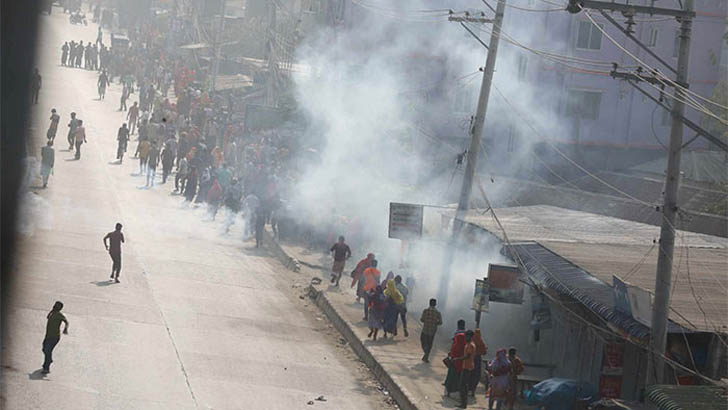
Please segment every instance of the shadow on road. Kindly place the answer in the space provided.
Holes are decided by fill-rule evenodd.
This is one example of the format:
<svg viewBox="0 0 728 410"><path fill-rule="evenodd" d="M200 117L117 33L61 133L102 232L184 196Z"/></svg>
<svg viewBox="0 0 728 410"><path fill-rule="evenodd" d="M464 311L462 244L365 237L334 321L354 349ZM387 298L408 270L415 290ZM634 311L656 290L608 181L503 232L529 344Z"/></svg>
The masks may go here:
<svg viewBox="0 0 728 410"><path fill-rule="evenodd" d="M38 369L28 374L29 379L32 380L46 380L46 374L42 374L42 369Z"/></svg>
<svg viewBox="0 0 728 410"><path fill-rule="evenodd" d="M98 281L88 282L90 283L100 287L103 287L113 285L116 283L110 280L106 280L104 281Z"/></svg>

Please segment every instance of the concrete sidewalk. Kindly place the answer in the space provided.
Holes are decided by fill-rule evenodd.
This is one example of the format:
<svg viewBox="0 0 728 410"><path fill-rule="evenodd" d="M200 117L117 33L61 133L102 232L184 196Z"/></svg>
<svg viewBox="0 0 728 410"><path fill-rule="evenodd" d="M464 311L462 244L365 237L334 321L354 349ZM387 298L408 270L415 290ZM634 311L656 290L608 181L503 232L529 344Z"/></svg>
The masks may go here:
<svg viewBox="0 0 728 410"><path fill-rule="evenodd" d="M329 286L329 273L325 267L330 264L329 257L324 256L321 252L311 252L302 247L289 244L280 244L274 241L267 235L269 246L277 249L276 253L290 269L298 268L302 275L322 278L322 284L310 286L309 295L341 333L354 350L373 372L380 382L385 386L402 409L430 409L455 408L459 403L458 393L453 393L449 399L446 395L443 384L447 371L441 360L446 356L449 349L449 335L455 327L455 323L444 323L438 332L438 337L430 357L430 363L421 362L422 353L419 338L421 330L419 319L420 312L409 311L408 316L409 337L405 338L400 330L399 335L393 338L373 340L367 338L368 330L367 324L363 319L363 303L357 303L355 291L349 287L351 280L346 274L342 279L340 287ZM469 399L468 408L487 409L488 405L484 386L481 382L476 391L476 396ZM521 401L516 404L515 409L530 409Z"/></svg>

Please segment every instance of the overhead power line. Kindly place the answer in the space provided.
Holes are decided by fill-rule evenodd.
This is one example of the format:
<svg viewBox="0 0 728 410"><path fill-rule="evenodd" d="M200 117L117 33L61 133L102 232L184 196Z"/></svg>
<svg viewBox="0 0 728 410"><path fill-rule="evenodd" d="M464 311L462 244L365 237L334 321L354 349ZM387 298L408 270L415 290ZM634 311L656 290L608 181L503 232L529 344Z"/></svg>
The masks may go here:
<svg viewBox="0 0 728 410"><path fill-rule="evenodd" d="M690 102L685 102L687 105L696 110L714 118L720 122L728 125L726 121L717 116L702 105L687 95L688 94L707 100L705 97L700 96L696 93L691 91L682 85L677 83L663 75L660 71L655 69L636 56L614 39L604 28L597 24L590 12L588 10L584 10L585 14L595 28L597 28L607 39L624 52L651 72L654 72L660 82L667 86L675 88L679 88L682 92L686 94L686 99Z"/></svg>

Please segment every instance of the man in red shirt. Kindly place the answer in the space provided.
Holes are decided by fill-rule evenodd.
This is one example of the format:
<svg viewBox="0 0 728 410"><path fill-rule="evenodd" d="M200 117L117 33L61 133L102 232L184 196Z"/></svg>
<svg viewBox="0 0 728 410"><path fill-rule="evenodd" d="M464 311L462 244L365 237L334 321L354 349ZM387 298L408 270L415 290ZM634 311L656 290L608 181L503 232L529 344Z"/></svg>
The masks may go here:
<svg viewBox="0 0 728 410"><path fill-rule="evenodd" d="M119 283L119 276L121 269L121 245L124 241L124 236L121 230L123 224L117 223L115 227L115 231L108 233L103 239L104 244L112 259L112 266L111 279L118 283Z"/></svg>
<svg viewBox="0 0 728 410"><path fill-rule="evenodd" d="M459 386L460 398L461 404L457 407L466 408L468 399L467 397L469 381L471 380L473 371L475 367L474 360L476 351L476 347L473 341L474 333L472 330L468 330L465 334L466 343L463 356L458 358L454 358L455 361L463 361L463 369L460 377Z"/></svg>

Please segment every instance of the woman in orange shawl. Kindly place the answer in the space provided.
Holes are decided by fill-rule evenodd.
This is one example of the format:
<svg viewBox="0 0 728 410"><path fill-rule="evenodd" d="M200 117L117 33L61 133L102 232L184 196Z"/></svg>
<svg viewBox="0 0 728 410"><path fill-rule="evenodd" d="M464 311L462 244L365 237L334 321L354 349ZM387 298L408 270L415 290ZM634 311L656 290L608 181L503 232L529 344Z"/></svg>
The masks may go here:
<svg viewBox="0 0 728 410"><path fill-rule="evenodd" d="M372 261L376 260L375 259L375 255L373 253L369 253L366 258L360 260L354 269L351 273L352 280L351 285L352 289L357 284L357 304L361 298L364 298L365 291L363 289L363 284L364 284L362 279L364 270L372 265Z"/></svg>

